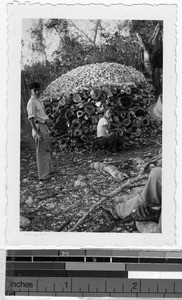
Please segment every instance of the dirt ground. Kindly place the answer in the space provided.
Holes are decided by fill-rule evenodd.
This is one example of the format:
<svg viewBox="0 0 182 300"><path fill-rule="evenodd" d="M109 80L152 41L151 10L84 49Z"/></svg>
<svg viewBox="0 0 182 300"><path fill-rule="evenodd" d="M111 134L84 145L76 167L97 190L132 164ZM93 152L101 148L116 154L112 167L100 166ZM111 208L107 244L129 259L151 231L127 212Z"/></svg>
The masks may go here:
<svg viewBox="0 0 182 300"><path fill-rule="evenodd" d="M20 214L26 222L21 224L20 228L24 231L52 231L54 232L67 231L73 227L77 222L88 210L91 206L100 200L100 196L98 196L87 187L73 187L79 175L87 176L90 184L103 192L109 192L122 185L107 173L102 173L96 170L90 168L91 162L107 162L110 164L114 163L121 172L125 172L131 178L137 177L137 172L134 168L133 159L140 158L146 161L157 154L160 147L159 142L151 142L150 145L138 149L126 150L122 150L115 156L110 156L104 152L98 150L93 152L77 151L73 153L62 153L58 151L53 151L53 164L55 172L54 176L48 181L44 183L37 180L37 171L35 154L35 150L27 146L22 148L21 153L20 200ZM99 206L77 227L76 231L81 232L126 232L126 229L121 226L115 226L115 220ZM136 190L126 190L125 195L136 193L140 191L141 187ZM117 203L118 198L106 200L112 203Z"/></svg>

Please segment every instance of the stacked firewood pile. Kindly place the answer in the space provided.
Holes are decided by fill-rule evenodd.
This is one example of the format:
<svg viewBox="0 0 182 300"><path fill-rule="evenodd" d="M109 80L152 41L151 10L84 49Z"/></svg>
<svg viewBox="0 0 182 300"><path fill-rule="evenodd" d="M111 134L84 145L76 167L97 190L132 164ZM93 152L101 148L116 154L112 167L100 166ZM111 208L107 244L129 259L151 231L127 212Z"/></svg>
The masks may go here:
<svg viewBox="0 0 182 300"><path fill-rule="evenodd" d="M51 83L42 94L42 99L45 104L47 114L52 121L52 124L50 129L53 143L58 145L61 150L80 148L91 148L96 145L96 132L98 120L103 116L104 108L111 107L113 112L112 121L112 129L118 131L121 142L124 148L146 144L151 137L155 138L158 133L158 124L150 118L148 111L148 107L155 102L154 91L152 85L148 83L143 74L132 67L128 67L115 63L98 63L79 67L63 75Z"/></svg>

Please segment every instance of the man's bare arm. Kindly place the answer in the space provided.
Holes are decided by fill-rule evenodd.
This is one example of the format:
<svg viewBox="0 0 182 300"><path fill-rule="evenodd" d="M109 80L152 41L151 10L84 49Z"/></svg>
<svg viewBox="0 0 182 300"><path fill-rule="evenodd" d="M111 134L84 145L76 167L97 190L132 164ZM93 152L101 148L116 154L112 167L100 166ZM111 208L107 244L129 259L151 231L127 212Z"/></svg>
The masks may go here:
<svg viewBox="0 0 182 300"><path fill-rule="evenodd" d="M103 126L106 130L107 133L111 132L109 131L109 127L106 123L106 125L103 125Z"/></svg>
<svg viewBox="0 0 182 300"><path fill-rule="evenodd" d="M32 129L34 129L38 138L41 138L41 135L36 125L35 120L34 118L30 118L29 121L31 125Z"/></svg>

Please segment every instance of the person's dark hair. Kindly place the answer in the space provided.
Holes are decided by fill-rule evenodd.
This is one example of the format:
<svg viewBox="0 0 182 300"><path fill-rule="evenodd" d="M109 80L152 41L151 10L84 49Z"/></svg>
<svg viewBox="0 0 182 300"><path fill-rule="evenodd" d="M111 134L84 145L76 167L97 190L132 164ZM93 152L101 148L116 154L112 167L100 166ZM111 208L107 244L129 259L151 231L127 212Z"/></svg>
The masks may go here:
<svg viewBox="0 0 182 300"><path fill-rule="evenodd" d="M40 83L38 82L32 82L29 86L29 88L30 90L35 89L40 89Z"/></svg>

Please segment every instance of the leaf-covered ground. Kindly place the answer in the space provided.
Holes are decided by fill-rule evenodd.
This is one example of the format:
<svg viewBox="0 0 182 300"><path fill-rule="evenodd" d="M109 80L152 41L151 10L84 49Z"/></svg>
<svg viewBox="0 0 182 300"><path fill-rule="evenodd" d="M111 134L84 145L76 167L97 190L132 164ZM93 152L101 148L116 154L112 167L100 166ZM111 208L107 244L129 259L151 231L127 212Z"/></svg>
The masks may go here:
<svg viewBox="0 0 182 300"><path fill-rule="evenodd" d="M89 180L90 184L96 187L103 192L110 192L118 187L122 184L118 182L107 173L101 173L89 167L90 163L95 161L112 163L118 161L115 165L121 171L127 173L129 177L133 177L137 176L137 171L133 165L133 158L140 158L146 161L157 154L160 147L158 143L149 143L151 144L140 149L126 150L122 150L115 156L110 156L104 152L98 151L88 153L83 151L70 153L53 152L53 162L55 173L52 178L44 183L37 180L37 171L35 154L35 150L25 146L21 151L21 167L20 190L20 210L23 221L21 225L21 230L28 231L67 231L72 228L75 224L88 210L93 204L100 200L100 197L95 194L87 187L73 187L79 175L86 175ZM122 227L114 226L114 220L110 215L104 212L99 205L84 221L76 230L82 232L122 232L126 230ZM127 190L125 195L132 194L138 192L141 188L134 190ZM114 199L108 200L112 203L118 201L118 196Z"/></svg>

